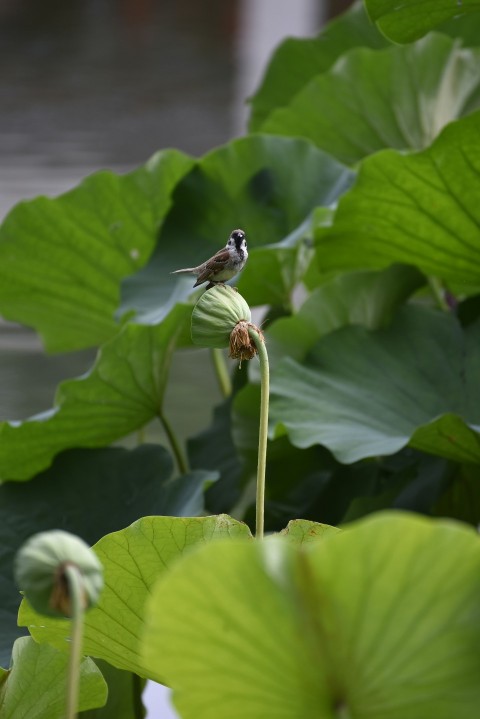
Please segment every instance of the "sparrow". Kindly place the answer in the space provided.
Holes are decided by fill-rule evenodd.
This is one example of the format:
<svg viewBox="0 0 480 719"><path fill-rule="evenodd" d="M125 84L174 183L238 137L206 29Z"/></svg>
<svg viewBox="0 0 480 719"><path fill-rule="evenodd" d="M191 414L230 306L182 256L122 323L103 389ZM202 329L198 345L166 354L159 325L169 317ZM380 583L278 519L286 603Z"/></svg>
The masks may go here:
<svg viewBox="0 0 480 719"><path fill-rule="evenodd" d="M193 287L209 282L207 290L216 284L223 284L242 270L246 263L248 256L247 246L245 234L240 228L232 231L225 247L219 251L208 260L195 267L176 270L171 274L186 273L190 273L198 277Z"/></svg>

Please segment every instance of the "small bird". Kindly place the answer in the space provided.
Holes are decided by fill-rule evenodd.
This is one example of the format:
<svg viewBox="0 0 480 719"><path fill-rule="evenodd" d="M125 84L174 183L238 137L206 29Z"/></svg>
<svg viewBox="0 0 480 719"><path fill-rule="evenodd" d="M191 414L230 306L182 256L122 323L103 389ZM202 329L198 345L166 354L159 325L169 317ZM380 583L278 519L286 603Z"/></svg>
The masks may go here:
<svg viewBox="0 0 480 719"><path fill-rule="evenodd" d="M193 287L209 282L207 289L217 284L223 284L242 270L245 265L248 258L248 254L245 234L240 228L232 231L225 247L217 252L213 257L196 267L180 269L173 272L171 274L186 273L190 273L198 277Z"/></svg>

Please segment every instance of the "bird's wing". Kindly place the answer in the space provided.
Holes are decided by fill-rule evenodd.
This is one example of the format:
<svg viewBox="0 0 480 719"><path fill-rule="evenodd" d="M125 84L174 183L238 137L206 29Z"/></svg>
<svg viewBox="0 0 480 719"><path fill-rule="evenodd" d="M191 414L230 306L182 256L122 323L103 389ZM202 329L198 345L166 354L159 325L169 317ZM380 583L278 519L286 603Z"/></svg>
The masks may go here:
<svg viewBox="0 0 480 719"><path fill-rule="evenodd" d="M197 286L207 281L214 275L223 270L226 262L229 260L230 256L229 251L225 249L222 249L213 256L210 260L206 262L202 270L199 274L196 282L194 286Z"/></svg>

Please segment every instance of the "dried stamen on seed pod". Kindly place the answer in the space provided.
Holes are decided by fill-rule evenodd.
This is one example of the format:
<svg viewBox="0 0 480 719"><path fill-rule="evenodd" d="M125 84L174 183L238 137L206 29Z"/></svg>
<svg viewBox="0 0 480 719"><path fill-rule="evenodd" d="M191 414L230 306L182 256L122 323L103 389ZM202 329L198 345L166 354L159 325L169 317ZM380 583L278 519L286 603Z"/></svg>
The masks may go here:
<svg viewBox="0 0 480 719"><path fill-rule="evenodd" d="M250 360L257 354L257 350L249 334L249 327L254 328L263 340L263 334L256 326L249 322L241 321L236 324L230 335L229 356L233 359L246 360Z"/></svg>
<svg viewBox="0 0 480 719"><path fill-rule="evenodd" d="M56 568L54 576L54 582L49 602L49 606L53 611L66 617L72 617L72 606L69 586L65 571L67 566L76 566L74 562L66 561ZM88 598L86 592L83 590L82 605L84 612L88 607Z"/></svg>

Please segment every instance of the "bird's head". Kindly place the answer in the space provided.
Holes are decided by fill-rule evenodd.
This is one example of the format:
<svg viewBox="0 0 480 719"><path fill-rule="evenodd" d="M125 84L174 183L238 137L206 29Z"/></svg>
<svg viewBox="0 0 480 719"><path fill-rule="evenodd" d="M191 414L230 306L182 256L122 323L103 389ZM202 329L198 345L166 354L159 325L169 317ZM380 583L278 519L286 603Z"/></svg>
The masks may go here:
<svg viewBox="0 0 480 719"><path fill-rule="evenodd" d="M247 246L245 233L240 229L236 229L231 233L227 243L227 249L235 249L239 252L247 250Z"/></svg>

